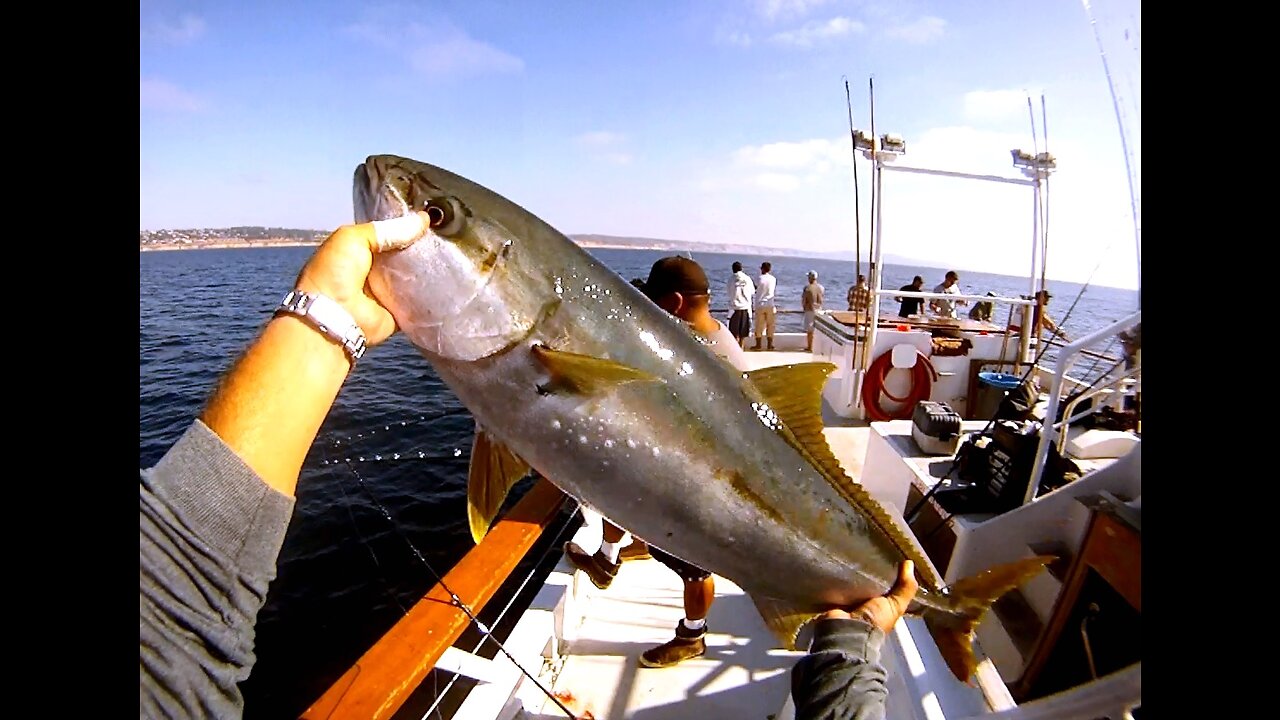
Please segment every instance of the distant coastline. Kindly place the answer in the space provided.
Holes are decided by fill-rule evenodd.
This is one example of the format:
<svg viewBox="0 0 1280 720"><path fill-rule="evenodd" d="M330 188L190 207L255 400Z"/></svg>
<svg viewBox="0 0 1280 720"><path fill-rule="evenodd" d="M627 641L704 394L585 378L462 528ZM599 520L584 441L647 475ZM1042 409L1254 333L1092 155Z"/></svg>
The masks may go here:
<svg viewBox="0 0 1280 720"><path fill-rule="evenodd" d="M267 239L249 241L237 239L207 240L189 242L154 242L140 246L140 252L197 250L206 249L255 249L277 247L299 247L318 246L321 241L307 241ZM664 245L647 246L621 243L603 243L576 241L579 246L586 248L651 250L666 250L671 248ZM717 250L706 250L696 245L682 245L681 249L692 249L705 252L721 252ZM758 254L764 250L755 249Z"/></svg>
<svg viewBox="0 0 1280 720"><path fill-rule="evenodd" d="M328 232L281 228L240 227L236 228L145 231L140 232L140 252L222 249L252 249L317 246L328 236ZM852 252L825 252L725 243L715 243L588 234L575 234L567 236L582 248L651 251L674 253L705 253L770 258L802 258L849 262L854 260ZM932 261L885 253L882 260L885 264L918 268L949 269ZM1118 289L1131 290L1136 288L1119 286ZM954 268L965 272L969 268ZM977 268L976 272L989 272Z"/></svg>
<svg viewBox="0 0 1280 720"><path fill-rule="evenodd" d="M230 249L317 246L328 234L320 231L254 227L235 228L144 231L140 233L140 252L206 249ZM768 257L792 257L815 258L840 261L853 261L853 253L807 251L788 248L763 247L729 243L714 243L591 234L576 234L567 236L581 247L591 249L607 249L734 254ZM906 260L885 256L884 262L893 263Z"/></svg>
<svg viewBox="0 0 1280 720"><path fill-rule="evenodd" d="M178 242L159 242L140 245L140 252L196 250L205 249L234 249L284 247L297 247L318 246L320 241L272 240L262 240L248 241L236 239L222 241Z"/></svg>

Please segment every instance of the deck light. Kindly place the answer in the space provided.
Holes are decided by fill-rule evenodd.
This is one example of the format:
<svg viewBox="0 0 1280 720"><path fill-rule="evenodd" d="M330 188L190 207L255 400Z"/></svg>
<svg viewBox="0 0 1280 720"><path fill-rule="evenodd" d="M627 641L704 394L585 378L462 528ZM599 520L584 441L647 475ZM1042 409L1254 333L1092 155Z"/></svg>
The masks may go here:
<svg viewBox="0 0 1280 720"><path fill-rule="evenodd" d="M1018 168L1026 177L1034 179L1043 179L1056 169L1056 158L1050 153L1046 151L1035 155L1022 150L1014 149L1011 153L1014 167Z"/></svg>
<svg viewBox="0 0 1280 720"><path fill-rule="evenodd" d="M899 134L887 133L877 138L873 138L860 130L854 130L853 135L855 148L861 151L863 156L867 159L877 159L883 162L891 162L906 152L906 142Z"/></svg>

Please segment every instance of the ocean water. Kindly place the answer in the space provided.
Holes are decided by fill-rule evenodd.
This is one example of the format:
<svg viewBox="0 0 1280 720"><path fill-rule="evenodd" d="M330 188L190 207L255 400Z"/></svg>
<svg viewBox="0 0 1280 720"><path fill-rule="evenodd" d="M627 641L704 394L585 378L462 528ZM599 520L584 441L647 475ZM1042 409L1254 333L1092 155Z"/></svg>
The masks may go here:
<svg viewBox="0 0 1280 720"><path fill-rule="evenodd" d="M342 389L305 462L298 488L298 501L267 602L259 618L255 669L244 685L247 718L296 718L472 546L466 520L465 485L473 423L468 413L420 355L401 335L367 352ZM153 465L199 413L215 384L266 321L312 251L312 247L140 253L140 468ZM827 309L845 309L845 293L856 277L853 262L692 252L711 278L713 308L726 309L731 262L738 259L754 279L762 259L773 262L780 308L798 310L806 272L816 270L826 290ZM1137 291L1052 281L1050 313L1074 337L1101 327L1139 308ZM598 249L590 252L624 278L645 277L652 262L670 252ZM1030 291L1024 278L960 271L962 293L1017 295ZM896 289L921 274L928 290L941 281L945 269L886 265L884 287ZM778 332L801 332L799 313L778 316ZM897 303L884 299L881 312L896 312ZM997 305L995 320L1003 323L1008 310Z"/></svg>

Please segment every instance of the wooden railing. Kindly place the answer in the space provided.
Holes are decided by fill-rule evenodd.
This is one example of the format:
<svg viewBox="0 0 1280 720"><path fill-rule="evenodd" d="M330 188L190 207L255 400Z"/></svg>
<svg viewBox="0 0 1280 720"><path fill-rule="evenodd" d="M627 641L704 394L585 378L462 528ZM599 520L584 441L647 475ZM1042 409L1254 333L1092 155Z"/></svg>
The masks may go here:
<svg viewBox="0 0 1280 720"><path fill-rule="evenodd" d="M471 623L470 617L452 601L449 589L474 613L478 613L502 585L560 510L567 496L547 480L541 477L490 531L481 543L469 552L371 648L300 717L307 718L358 718L362 720L383 720L391 717L417 688L443 654Z"/></svg>

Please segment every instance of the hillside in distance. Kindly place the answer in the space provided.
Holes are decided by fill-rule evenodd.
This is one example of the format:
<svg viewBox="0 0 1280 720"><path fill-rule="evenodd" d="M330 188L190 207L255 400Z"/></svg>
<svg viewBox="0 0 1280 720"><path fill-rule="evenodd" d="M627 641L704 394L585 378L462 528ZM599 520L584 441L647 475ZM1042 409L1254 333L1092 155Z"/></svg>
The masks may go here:
<svg viewBox="0 0 1280 720"><path fill-rule="evenodd" d="M243 247L259 247L277 245L316 245L326 237L330 231L256 226L240 226L225 228L173 229L140 232L140 250L156 250ZM570 234L569 238L583 248L614 248L679 252L683 251L782 257L799 257L850 261L854 260L854 251L830 252L729 243L713 243L652 238L615 236L595 234ZM932 266L928 261L886 254L883 261L889 264L906 264Z"/></svg>

